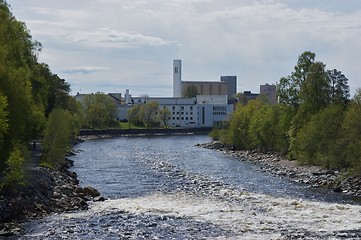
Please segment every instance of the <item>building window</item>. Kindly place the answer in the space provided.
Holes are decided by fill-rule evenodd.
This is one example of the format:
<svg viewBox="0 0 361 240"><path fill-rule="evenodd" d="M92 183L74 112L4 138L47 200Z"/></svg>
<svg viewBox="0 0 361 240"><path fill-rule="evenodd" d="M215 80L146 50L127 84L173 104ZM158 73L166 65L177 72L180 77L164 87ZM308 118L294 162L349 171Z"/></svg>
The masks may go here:
<svg viewBox="0 0 361 240"><path fill-rule="evenodd" d="M177 74L178 72L178 67L175 67L174 72L175 73Z"/></svg>

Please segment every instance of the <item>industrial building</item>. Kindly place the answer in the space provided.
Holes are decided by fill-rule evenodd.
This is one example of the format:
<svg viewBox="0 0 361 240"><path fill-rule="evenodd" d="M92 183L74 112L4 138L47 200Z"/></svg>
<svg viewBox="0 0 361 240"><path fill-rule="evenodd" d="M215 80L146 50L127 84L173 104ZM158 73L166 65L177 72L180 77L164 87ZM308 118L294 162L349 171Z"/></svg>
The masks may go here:
<svg viewBox="0 0 361 240"><path fill-rule="evenodd" d="M227 95L229 98L235 95L237 91L237 76L221 76L219 81L182 81L182 64L181 60L177 59L178 60L173 60L173 97L179 98L180 97L185 97L185 94L188 87L194 86L197 90L197 95Z"/></svg>
<svg viewBox="0 0 361 240"><path fill-rule="evenodd" d="M168 120L167 125L171 127L191 128L200 127L220 127L226 121L227 121L233 112L234 106L237 102L236 98L232 98L237 92L237 76L221 76L219 81L182 81L182 64L181 60L173 60L173 97L133 97L127 89L123 98L122 93L108 93L109 98L116 102L118 109L118 114L117 119L120 121L128 121L128 110L135 105L143 104L153 101L158 103L158 109L167 108L170 113ZM269 98L271 104L277 103L276 94L276 89L275 85L267 85L260 85L260 92ZM184 93L188 86L194 86L197 90L197 96L185 98ZM260 95L246 90L243 95L247 101L256 98ZM78 94L74 97L79 101L82 101L84 94Z"/></svg>
<svg viewBox="0 0 361 240"><path fill-rule="evenodd" d="M168 126L175 127L181 127L185 128L188 127L192 128L197 127L219 127L228 119L233 112L234 107L232 103L229 102L226 95L199 95L193 98L178 98L166 97L162 98L140 97L130 97L131 101L126 104L120 105L118 109L118 119L122 121L129 119L127 113L129 108L135 105L147 103L153 101L159 104L158 109L167 108L170 113L168 120ZM127 98L128 91L124 97Z"/></svg>

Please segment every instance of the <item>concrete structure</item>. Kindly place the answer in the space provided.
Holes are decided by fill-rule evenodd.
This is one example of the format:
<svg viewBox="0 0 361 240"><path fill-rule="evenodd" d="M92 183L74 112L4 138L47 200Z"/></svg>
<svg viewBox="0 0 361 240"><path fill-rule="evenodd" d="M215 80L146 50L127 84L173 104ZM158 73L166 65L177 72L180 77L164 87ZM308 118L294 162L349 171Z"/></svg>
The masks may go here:
<svg viewBox="0 0 361 240"><path fill-rule="evenodd" d="M272 85L266 84L264 85L260 85L260 95L263 95L267 97L269 104L271 104L273 105L278 103L277 98L277 94L276 85Z"/></svg>
<svg viewBox="0 0 361 240"><path fill-rule="evenodd" d="M240 96L239 102L242 104L247 104L250 100L254 100L261 96L262 100L264 96L265 98L269 104L273 105L278 103L277 98L277 94L276 85L264 84L266 85L260 85L260 93L253 93L250 91L244 91Z"/></svg>
<svg viewBox="0 0 361 240"><path fill-rule="evenodd" d="M227 92L228 97L233 97L237 92L237 76L221 76L220 79L221 82L223 82L227 83L228 89L228 94Z"/></svg>
<svg viewBox="0 0 361 240"><path fill-rule="evenodd" d="M253 93L250 91L244 91L243 94L246 100L247 103L248 101L258 99L256 98L260 95L257 93Z"/></svg>
<svg viewBox="0 0 361 240"><path fill-rule="evenodd" d="M182 71L181 60L173 60L173 97L177 98L182 97Z"/></svg>
<svg viewBox="0 0 361 240"><path fill-rule="evenodd" d="M173 127L192 128L221 126L226 121L233 111L233 104L228 103L227 95L222 95L216 96L210 95L206 96L202 95L198 95L197 97L191 98L152 98L136 97L131 99L133 105L142 104L153 101L157 102L159 105L159 109L167 108L170 113L168 120L168 126ZM120 121L125 121L128 119L127 112L132 105L125 105L126 104L119 106L118 116Z"/></svg>
<svg viewBox="0 0 361 240"><path fill-rule="evenodd" d="M182 81L182 95L184 98L186 90L189 86L195 86L197 89L197 93L200 95L228 95L228 87L227 83L223 82L209 81Z"/></svg>
<svg viewBox="0 0 361 240"><path fill-rule="evenodd" d="M195 86L197 90L198 95L227 95L231 97L235 95L237 90L237 76L221 76L220 81L182 81L182 67L181 60L173 60L173 97L177 98L181 97L185 97L185 93L187 88L191 86Z"/></svg>

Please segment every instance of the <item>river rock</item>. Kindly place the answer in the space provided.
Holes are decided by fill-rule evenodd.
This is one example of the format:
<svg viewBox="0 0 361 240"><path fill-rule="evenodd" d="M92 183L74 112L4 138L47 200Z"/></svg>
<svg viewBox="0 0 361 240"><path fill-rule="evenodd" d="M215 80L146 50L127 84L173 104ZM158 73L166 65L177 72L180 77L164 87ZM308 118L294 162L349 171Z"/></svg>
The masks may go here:
<svg viewBox="0 0 361 240"><path fill-rule="evenodd" d="M93 198L93 202L102 202L106 200L103 196L98 196Z"/></svg>
<svg viewBox="0 0 361 240"><path fill-rule="evenodd" d="M82 192L83 192L88 196L92 197L93 198L100 196L100 195L99 191L92 187L90 186L86 186L88 187L84 187L82 190Z"/></svg>
<svg viewBox="0 0 361 240"><path fill-rule="evenodd" d="M263 153L253 150L237 150L231 146L227 146L217 141L214 141L210 143L199 144L196 146L200 147L217 150L227 155L237 158L242 161L247 161L262 165L261 170L269 172L283 178L288 178L299 183L305 184L311 187L326 188L338 192L358 197L361 197L361 177L349 177L341 181L342 177L339 177L341 172L330 169L325 169L315 166L299 166L294 161L290 161L283 157L277 154L268 152L269 153Z"/></svg>

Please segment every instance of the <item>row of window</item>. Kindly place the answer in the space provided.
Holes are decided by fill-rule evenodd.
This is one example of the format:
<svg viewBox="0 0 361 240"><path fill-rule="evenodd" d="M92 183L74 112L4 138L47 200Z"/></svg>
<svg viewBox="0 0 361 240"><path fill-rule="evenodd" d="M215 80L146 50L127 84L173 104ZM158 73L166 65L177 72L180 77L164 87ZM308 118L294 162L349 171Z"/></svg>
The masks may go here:
<svg viewBox="0 0 361 240"><path fill-rule="evenodd" d="M227 115L227 113L225 112L213 112L213 115Z"/></svg>
<svg viewBox="0 0 361 240"><path fill-rule="evenodd" d="M188 113L188 112L183 113L185 112L172 112L173 115L177 115L175 114L180 115L178 114L184 115L184 114L186 115L191 114L189 115L193 115L193 112Z"/></svg>
<svg viewBox="0 0 361 240"><path fill-rule="evenodd" d="M177 108L174 106L172 106L172 110L175 110ZM184 106L181 106L181 110L184 110ZM190 110L193 110L193 106L190 106Z"/></svg>
<svg viewBox="0 0 361 240"><path fill-rule="evenodd" d="M213 109L213 111L226 111L227 110L225 106L214 106Z"/></svg>
<svg viewBox="0 0 361 240"><path fill-rule="evenodd" d="M193 120L193 117L168 117L168 120Z"/></svg>

